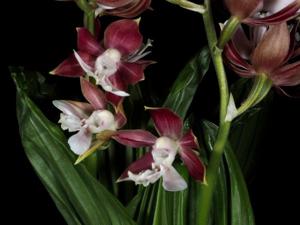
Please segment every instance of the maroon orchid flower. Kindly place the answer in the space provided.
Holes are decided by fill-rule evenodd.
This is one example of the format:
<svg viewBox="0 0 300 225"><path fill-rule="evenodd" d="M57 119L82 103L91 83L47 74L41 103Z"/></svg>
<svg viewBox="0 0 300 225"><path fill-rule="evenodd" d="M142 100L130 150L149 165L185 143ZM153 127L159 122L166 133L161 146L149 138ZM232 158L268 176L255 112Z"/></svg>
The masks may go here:
<svg viewBox="0 0 300 225"><path fill-rule="evenodd" d="M193 150L199 148L196 138L191 130L184 134L183 133L183 121L177 114L166 108L148 108L156 129L160 136L158 138L149 132L144 130L120 130L112 137L120 143L129 146L137 148L140 147L150 147L152 151L147 153L141 158L130 165L121 176L118 181L132 180L137 184L142 184L146 186L150 183L155 183L161 176L163 179L163 187L169 191L179 191L185 189L187 185L183 178L179 174L172 165L178 152L181 159L187 167L191 176L197 180L203 182L205 181L205 167L195 151Z"/></svg>
<svg viewBox="0 0 300 225"><path fill-rule="evenodd" d="M138 22L134 20L129 20L125 19L114 22L108 26L104 33L104 39L102 44L98 43L97 39L85 28L77 28L78 40L77 42L78 52L76 52L64 61L55 69L50 73L58 75L72 77L79 77L85 74L95 79L96 84L101 86L106 91L118 96L129 96L126 92L127 86L131 84L135 84L144 79L144 69L152 62L139 60L150 52L145 52L146 48L152 44L149 42L145 45L142 44L143 38L139 31Z"/></svg>
<svg viewBox="0 0 300 225"><path fill-rule="evenodd" d="M139 15L146 10L150 8L151 0L97 0L97 5L98 7L96 11L96 15L106 14L126 18L133 18Z"/></svg>
<svg viewBox="0 0 300 225"><path fill-rule="evenodd" d="M290 32L286 23L281 23L281 24L270 26L267 31L267 27L255 27L250 41L246 36L242 28L240 27L231 41L227 45L224 50L224 55L227 63L231 69L242 77L247 77L249 78L262 75L267 76L269 80L271 80L273 85L277 87L282 86L294 86L300 84L300 62L287 63L294 57L300 52L294 48L295 32L297 28L295 25L291 32Z"/></svg>
<svg viewBox="0 0 300 225"><path fill-rule="evenodd" d="M89 103L64 100L57 100L53 101L54 106L62 111L59 122L63 130L67 130L70 132L78 132L69 138L68 142L72 151L78 155L82 155L86 153L92 144L93 134L99 134L106 137L100 141L107 141L112 134L126 123L126 118L122 110L119 110L117 106L115 106L116 115L115 115L106 109L106 105L107 105L104 93L100 89L83 78L81 78L81 85L82 93Z"/></svg>
<svg viewBox="0 0 300 225"><path fill-rule="evenodd" d="M248 24L255 25L268 25L280 23L287 21L294 18L299 15L300 4L300 0L224 0L227 6L232 15L236 17L241 21Z"/></svg>

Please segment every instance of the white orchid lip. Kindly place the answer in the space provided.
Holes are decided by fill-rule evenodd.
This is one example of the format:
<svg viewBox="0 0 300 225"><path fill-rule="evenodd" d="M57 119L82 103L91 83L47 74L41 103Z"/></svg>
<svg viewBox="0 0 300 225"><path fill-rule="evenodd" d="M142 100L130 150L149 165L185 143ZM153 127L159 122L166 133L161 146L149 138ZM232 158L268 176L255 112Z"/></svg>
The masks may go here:
<svg viewBox="0 0 300 225"><path fill-rule="evenodd" d="M113 48L110 48L108 49L96 59L95 66L95 74L98 79L96 81L100 82L103 78L104 77L108 77L114 74L118 69L121 58L121 54L118 50Z"/></svg>
<svg viewBox="0 0 300 225"><path fill-rule="evenodd" d="M97 85L99 85L106 91L122 97L129 96L129 94L121 90L116 89L111 83L109 79L109 77L116 73L119 68L119 66L121 59L121 54L117 49L111 48L109 49L108 49L102 54L97 58L95 63L94 68L93 68L86 63L84 61L76 51L74 51L74 55L82 69L84 70L89 77L93 77L95 80Z"/></svg>
<svg viewBox="0 0 300 225"><path fill-rule="evenodd" d="M91 115L85 122L86 126L87 124L87 129L92 133L98 133L105 130L116 130L117 126L114 116L110 111L106 110L96 110L98 111L94 111Z"/></svg>
<svg viewBox="0 0 300 225"><path fill-rule="evenodd" d="M153 147L152 154L154 161L157 165L158 165L162 164L166 166L171 166L174 160L179 149L179 145L178 142L168 137L167 137L164 136L157 139Z"/></svg>

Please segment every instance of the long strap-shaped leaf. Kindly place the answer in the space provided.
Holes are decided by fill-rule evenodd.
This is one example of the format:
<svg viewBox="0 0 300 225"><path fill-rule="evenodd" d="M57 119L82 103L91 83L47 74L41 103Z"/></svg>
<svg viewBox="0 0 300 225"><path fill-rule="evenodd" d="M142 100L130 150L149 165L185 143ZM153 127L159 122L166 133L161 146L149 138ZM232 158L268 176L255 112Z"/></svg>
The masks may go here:
<svg viewBox="0 0 300 225"><path fill-rule="evenodd" d="M228 169L229 176L230 198L231 225L254 225L255 223L254 217L249 197L246 184L240 167L238 161L233 152L229 143L225 147L225 161L227 165ZM217 134L218 128L215 124L210 122L206 121L204 123L204 130L208 138L206 138L208 145L212 145L214 141ZM218 192L218 187L215 191Z"/></svg>
<svg viewBox="0 0 300 225"><path fill-rule="evenodd" d="M13 73L12 75L17 86L17 111L20 133L22 141L26 154L39 177L49 192L55 203L63 215L68 224L105 225L131 225L135 224L126 212L124 208L115 197L91 176L83 165L73 166L74 158L71 154L63 134L58 127L50 122L30 99L23 90L23 73Z"/></svg>

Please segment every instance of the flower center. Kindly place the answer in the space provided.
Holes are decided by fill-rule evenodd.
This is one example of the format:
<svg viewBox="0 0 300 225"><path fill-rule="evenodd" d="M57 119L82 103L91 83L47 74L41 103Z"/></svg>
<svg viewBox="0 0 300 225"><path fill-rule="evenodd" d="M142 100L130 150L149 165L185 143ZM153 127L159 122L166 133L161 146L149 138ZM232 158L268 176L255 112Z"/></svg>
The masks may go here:
<svg viewBox="0 0 300 225"><path fill-rule="evenodd" d="M121 54L118 50L111 48L109 49L108 49L96 59L95 66L95 74L97 78L97 83L101 83L102 80L105 79L111 75L113 75L118 69L119 63L121 59Z"/></svg>
<svg viewBox="0 0 300 225"><path fill-rule="evenodd" d="M179 144L171 138L165 137L164 136L157 139L153 147L152 154L155 163L159 165L162 164L166 166L171 166L173 162L175 159L175 157L179 148Z"/></svg>
<svg viewBox="0 0 300 225"><path fill-rule="evenodd" d="M94 133L98 133L105 130L116 130L116 124L114 116L110 111L106 110L97 110L92 113L90 117L86 120L86 124L90 132Z"/></svg>

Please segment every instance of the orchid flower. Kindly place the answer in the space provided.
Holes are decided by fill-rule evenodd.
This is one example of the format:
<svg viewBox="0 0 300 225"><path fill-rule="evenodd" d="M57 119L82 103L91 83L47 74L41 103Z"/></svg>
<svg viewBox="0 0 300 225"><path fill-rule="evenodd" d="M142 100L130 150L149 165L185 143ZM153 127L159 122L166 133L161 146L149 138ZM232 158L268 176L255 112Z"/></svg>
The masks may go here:
<svg viewBox="0 0 300 225"><path fill-rule="evenodd" d="M119 130L112 138L122 144L136 148L143 147L150 147L151 151L147 153L141 158L131 164L122 174L118 181L124 181L131 180L138 184L142 184L145 186L155 182L162 177L164 190L172 191L177 191L184 190L187 186L185 181L172 165L178 153L181 159L186 166L191 176L197 180L205 183L205 169L204 165L194 150L199 148L197 140L191 129L187 133L183 134L183 121L177 114L166 108L148 108L157 131L160 137L155 136L149 132L144 130Z"/></svg>
<svg viewBox="0 0 300 225"><path fill-rule="evenodd" d="M126 18L133 18L139 15L150 7L151 1L152 0L113 0L115 1L109 0L97 0L97 8L95 12L96 16L103 14L111 15Z"/></svg>
<svg viewBox="0 0 300 225"><path fill-rule="evenodd" d="M79 77L85 74L90 77L94 78L96 84L101 86L106 91L121 97L128 96L126 92L127 86L130 84L135 84L144 79L144 69L152 62L139 60L150 52L145 52L146 48L152 44L149 42L145 45L142 44L142 35L140 34L137 21L124 19L112 23L105 29L103 44L99 44L95 37L85 28L77 28L78 38L77 44L78 48L78 52L74 51L74 54L61 63L58 67L51 72L53 74L71 77Z"/></svg>
<svg viewBox="0 0 300 225"><path fill-rule="evenodd" d="M75 154L80 155L84 154L90 147L92 143L93 134L97 134L106 131L115 131L120 128L126 123L126 119L122 111L116 111L116 116L106 109L106 101L104 93L98 88L83 78L81 78L81 87L83 94L89 103L73 101L63 100L57 100L53 101L54 106L61 111L59 123L61 124L61 128L70 132L78 132L69 138L68 143L71 149Z"/></svg>
<svg viewBox="0 0 300 225"><path fill-rule="evenodd" d="M289 20L294 18L300 14L299 10L300 8L300 0L224 0L227 6L232 15L236 17L242 22L253 25L267 25L281 23Z"/></svg>
<svg viewBox="0 0 300 225"><path fill-rule="evenodd" d="M238 29L233 38L227 45L224 50L224 55L227 63L232 70L242 77L246 77L249 78L260 75L266 75L270 81L272 81L273 85L277 87L284 86L294 86L300 84L300 61L289 63L289 61L299 54L299 50L294 48L295 44L295 33L298 26L294 26L291 32L290 32L286 23L282 23L280 24L271 26L267 29L266 27L257 27L253 30L254 32L250 40L249 40L241 27Z"/></svg>

